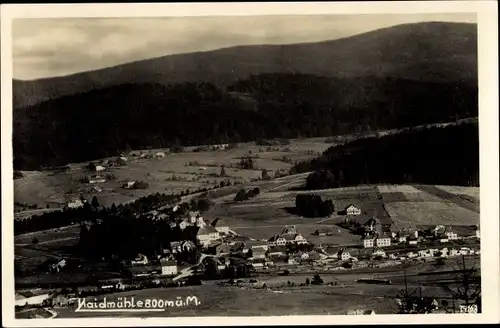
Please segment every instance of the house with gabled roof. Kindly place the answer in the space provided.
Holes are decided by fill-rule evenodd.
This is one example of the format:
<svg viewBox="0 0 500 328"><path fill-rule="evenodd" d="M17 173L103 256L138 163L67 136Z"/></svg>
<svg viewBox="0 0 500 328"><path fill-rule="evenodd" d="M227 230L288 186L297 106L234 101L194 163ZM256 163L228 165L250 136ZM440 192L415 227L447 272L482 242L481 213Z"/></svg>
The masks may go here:
<svg viewBox="0 0 500 328"><path fill-rule="evenodd" d="M345 208L345 212L347 215L358 216L356 215L361 215L361 209L352 204L350 204Z"/></svg>
<svg viewBox="0 0 500 328"><path fill-rule="evenodd" d="M199 242L205 247L220 239L220 234L214 227L210 226L204 226L206 227L199 228L196 234L196 237Z"/></svg>

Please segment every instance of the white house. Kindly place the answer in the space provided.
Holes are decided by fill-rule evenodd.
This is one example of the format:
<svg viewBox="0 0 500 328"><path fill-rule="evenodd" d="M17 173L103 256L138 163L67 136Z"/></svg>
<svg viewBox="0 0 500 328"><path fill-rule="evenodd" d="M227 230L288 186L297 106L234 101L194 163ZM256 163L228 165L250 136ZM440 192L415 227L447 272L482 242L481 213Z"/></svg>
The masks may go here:
<svg viewBox="0 0 500 328"><path fill-rule="evenodd" d="M95 170L96 172L100 172L105 170L105 167L100 165L96 165L98 166L95 166Z"/></svg>
<svg viewBox="0 0 500 328"><path fill-rule="evenodd" d="M309 258L309 254L305 252L301 254L299 254L301 260L308 260Z"/></svg>
<svg viewBox="0 0 500 328"><path fill-rule="evenodd" d="M142 254L138 254L136 258L132 261L131 262L132 264L137 265L145 265L149 262L147 257L146 256Z"/></svg>
<svg viewBox="0 0 500 328"><path fill-rule="evenodd" d="M181 221L179 224L179 228L182 230L186 229L186 228L188 225L189 224L185 221Z"/></svg>
<svg viewBox="0 0 500 328"><path fill-rule="evenodd" d="M413 258L419 256L417 253L412 252L408 252L407 255L408 258Z"/></svg>
<svg viewBox="0 0 500 328"><path fill-rule="evenodd" d="M372 255L374 257L380 256L384 258L387 257L386 252L382 250L377 250L373 252Z"/></svg>
<svg viewBox="0 0 500 328"><path fill-rule="evenodd" d="M70 208L79 208L84 206L83 202L81 200L77 199L72 202L68 202L67 207Z"/></svg>
<svg viewBox="0 0 500 328"><path fill-rule="evenodd" d="M278 236L274 236L268 241L268 245L271 246L285 246L287 243L287 239L283 238L285 237Z"/></svg>
<svg viewBox="0 0 500 328"><path fill-rule="evenodd" d="M204 220L203 217L199 216L196 221L195 225L200 228L204 228L206 225L207 227L207 225ZM218 231L217 228L216 230Z"/></svg>
<svg viewBox="0 0 500 328"><path fill-rule="evenodd" d="M56 263L52 264L51 268L53 269L51 270L58 272L63 268L66 266L66 261L64 258Z"/></svg>
<svg viewBox="0 0 500 328"><path fill-rule="evenodd" d="M126 182L123 186L123 188L128 189L133 188L135 183L135 181L130 181Z"/></svg>
<svg viewBox="0 0 500 328"><path fill-rule="evenodd" d="M423 249L425 250L419 250L418 252L418 256L421 257L431 257L432 255L428 249Z"/></svg>
<svg viewBox="0 0 500 328"><path fill-rule="evenodd" d="M178 273L177 263L175 261L166 259L160 259L161 267L162 269L161 274L164 275L170 276L175 275Z"/></svg>
<svg viewBox="0 0 500 328"><path fill-rule="evenodd" d="M247 253L250 249L253 251L255 249L261 248L265 250L265 251L269 250L269 246L267 242L265 241L254 240L244 241L243 252L243 253Z"/></svg>
<svg viewBox="0 0 500 328"><path fill-rule="evenodd" d="M157 152L155 155L156 158L164 158L166 156L164 152Z"/></svg>
<svg viewBox="0 0 500 328"><path fill-rule="evenodd" d="M451 231L447 231L445 234L448 240L457 240L458 238L458 237L457 233Z"/></svg>
<svg viewBox="0 0 500 328"><path fill-rule="evenodd" d="M363 241L363 246L366 248L373 248L375 243L373 238L364 238Z"/></svg>
<svg viewBox="0 0 500 328"><path fill-rule="evenodd" d="M411 245L417 245L418 244L418 240L414 239L413 240L409 240L408 244L409 243Z"/></svg>
<svg viewBox="0 0 500 328"><path fill-rule="evenodd" d="M337 254L337 258L340 260L349 260L351 257L350 253L345 251L342 248Z"/></svg>
<svg viewBox="0 0 500 328"><path fill-rule="evenodd" d="M352 204L351 204L345 208L345 211L347 215L361 215L361 209L360 209Z"/></svg>
<svg viewBox="0 0 500 328"><path fill-rule="evenodd" d="M215 241L220 239L220 235L219 233L214 227L210 226L206 226L204 227L199 229L196 236L198 240L202 245L207 246L211 243Z"/></svg>
<svg viewBox="0 0 500 328"><path fill-rule="evenodd" d="M449 242L448 238L441 238L440 241L441 243L445 243Z"/></svg>
<svg viewBox="0 0 500 328"><path fill-rule="evenodd" d="M379 247L387 247L391 245L391 238L389 237L381 237L376 239L376 246Z"/></svg>
<svg viewBox="0 0 500 328"><path fill-rule="evenodd" d="M298 233L294 235L285 235L284 237L287 241L287 243L292 243L303 244L307 243L307 240L300 234Z"/></svg>
<svg viewBox="0 0 500 328"><path fill-rule="evenodd" d="M91 179L89 180L89 184L104 183L106 180L102 178L94 178L96 179Z"/></svg>
<svg viewBox="0 0 500 328"><path fill-rule="evenodd" d="M480 230L479 226L480 225L476 226L475 232L476 238L478 238L479 240L480 236Z"/></svg>
<svg viewBox="0 0 500 328"><path fill-rule="evenodd" d="M407 241L407 236L399 236L398 238L398 242L401 243L406 243Z"/></svg>

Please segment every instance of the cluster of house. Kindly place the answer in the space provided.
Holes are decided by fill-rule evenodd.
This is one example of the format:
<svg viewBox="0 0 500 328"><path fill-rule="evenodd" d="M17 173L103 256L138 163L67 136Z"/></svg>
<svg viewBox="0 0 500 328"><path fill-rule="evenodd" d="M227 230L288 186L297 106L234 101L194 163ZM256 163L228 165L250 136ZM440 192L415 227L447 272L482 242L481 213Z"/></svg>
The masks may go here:
<svg viewBox="0 0 500 328"><path fill-rule="evenodd" d="M166 155L165 152L158 152L154 153L152 152L149 152L145 153L141 153L139 157L141 158L152 159L161 159L165 158Z"/></svg>
<svg viewBox="0 0 500 328"><path fill-rule="evenodd" d="M385 229L381 226L379 221L375 218L370 218L364 225L364 232L362 238L362 243L365 248L369 248L380 247L378 248L388 247L394 244L416 245L430 241L438 241L441 243L447 243L454 240L474 238L480 238L480 230L478 225L470 227L474 229L464 229L465 227L461 227L463 232L460 234L452 228L441 225L437 225L432 227L420 228L413 230L401 230L396 232Z"/></svg>
<svg viewBox="0 0 500 328"><path fill-rule="evenodd" d="M272 236L268 241L268 246L285 246L289 244L307 244L307 240L298 232L295 226L286 226L284 230L280 234Z"/></svg>
<svg viewBox="0 0 500 328"><path fill-rule="evenodd" d="M66 206L66 207L71 209L80 208L84 206L84 202L82 200L78 199L71 201L69 201Z"/></svg>

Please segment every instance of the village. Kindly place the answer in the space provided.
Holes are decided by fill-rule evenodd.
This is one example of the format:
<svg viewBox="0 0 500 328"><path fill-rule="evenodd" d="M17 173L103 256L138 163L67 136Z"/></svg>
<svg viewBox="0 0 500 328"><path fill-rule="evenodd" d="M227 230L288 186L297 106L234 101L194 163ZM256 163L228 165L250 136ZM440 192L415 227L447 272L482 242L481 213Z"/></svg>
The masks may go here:
<svg viewBox="0 0 500 328"><path fill-rule="evenodd" d="M284 225L281 233L270 235L268 239L257 240L235 232L217 218L210 220L206 219L200 211L186 211L180 215L181 207L177 205L153 210L142 215L151 221L166 221L171 228L190 232L193 238L171 241L161 253L154 256L138 253L134 260L120 262L127 273L123 278L104 279L92 286L36 288L16 292L16 304L17 309L44 307L52 308L71 306L79 296L102 295L121 291L160 287L164 288L203 284L210 281L229 281L230 285L244 283L253 288L266 288L265 277L276 276L311 275L329 274L367 269L381 272L390 267L397 267L409 262L438 262L448 258L471 256L480 254L479 242L480 230L478 225L464 226L451 226L437 225L418 226L413 229L396 229L389 220L372 217L364 220L361 207L351 204L342 211L344 217L338 224L339 228L347 229L359 237L359 243L346 245L324 244L313 244L295 225ZM57 274L75 266L70 259L61 258L53 261L47 266L47 271ZM316 236L328 236L334 228L317 228L312 234ZM321 283L321 278L316 278L313 283ZM84 203L73 206L81 207ZM373 283L379 283L374 278Z"/></svg>

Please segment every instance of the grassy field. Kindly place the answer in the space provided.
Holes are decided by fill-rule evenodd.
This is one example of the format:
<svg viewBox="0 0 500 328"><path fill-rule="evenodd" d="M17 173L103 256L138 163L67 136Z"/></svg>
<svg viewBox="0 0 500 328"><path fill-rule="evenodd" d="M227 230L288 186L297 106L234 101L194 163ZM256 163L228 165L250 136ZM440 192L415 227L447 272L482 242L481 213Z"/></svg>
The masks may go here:
<svg viewBox="0 0 500 328"><path fill-rule="evenodd" d="M182 191L214 186L225 180L248 182L261 177L263 169L267 169L272 176L277 169L287 173L294 162L313 158L332 145L324 142L324 138L292 140L290 145L282 146L258 146L253 143L240 144L237 148L225 151L210 151L194 152L194 147L186 148L184 153L166 153L166 157L159 159L152 159L140 158L140 151L134 151L129 154L127 165L122 167L112 167L98 174L105 178L109 174L115 176L115 180L106 179L104 183L94 185L82 183L78 179L96 174L86 169L87 163L70 164L71 170L66 172L34 171L23 171L24 178L14 180L14 193L17 211L28 210L27 205L31 206L35 205L40 209L63 207L70 200L77 199L81 195L87 198L97 195L101 204L107 205L123 203L153 193L177 193ZM147 181L150 187L146 190L131 190L121 188L124 182L139 180ZM239 169L238 165L241 158L247 156L254 156L254 169ZM225 165L227 177L219 177L222 165ZM93 186L100 186L102 192L92 192ZM283 161L283 157L288 157L289 162ZM150 150L151 153L165 150Z"/></svg>

